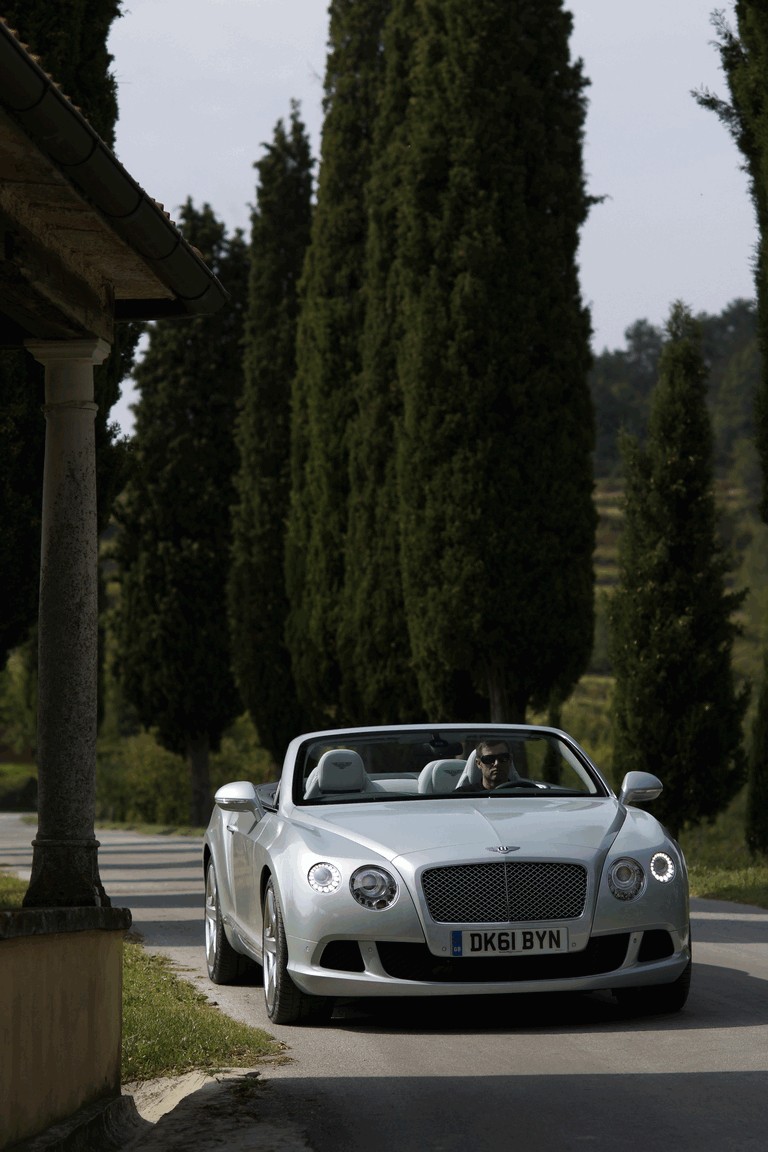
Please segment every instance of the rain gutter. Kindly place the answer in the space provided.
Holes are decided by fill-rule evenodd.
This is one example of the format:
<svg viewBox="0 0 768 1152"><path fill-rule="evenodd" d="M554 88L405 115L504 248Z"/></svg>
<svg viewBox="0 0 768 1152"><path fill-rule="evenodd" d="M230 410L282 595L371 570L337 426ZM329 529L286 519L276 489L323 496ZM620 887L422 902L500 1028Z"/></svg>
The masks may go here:
<svg viewBox="0 0 768 1152"><path fill-rule="evenodd" d="M175 300L115 300L115 319L154 318L164 315L197 315L215 313L226 301L229 295L198 253L185 241L177 227L129 174L78 109L68 99L11 32L7 25L0 19L0 102L29 139L107 222L110 229L142 259L153 273L174 294Z"/></svg>

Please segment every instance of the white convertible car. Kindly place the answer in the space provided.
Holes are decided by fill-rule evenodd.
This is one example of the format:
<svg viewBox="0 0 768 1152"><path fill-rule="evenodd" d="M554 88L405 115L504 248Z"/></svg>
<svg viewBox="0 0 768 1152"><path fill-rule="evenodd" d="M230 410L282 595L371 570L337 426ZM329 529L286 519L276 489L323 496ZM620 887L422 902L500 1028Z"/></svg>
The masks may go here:
<svg viewBox="0 0 768 1152"><path fill-rule="evenodd" d="M206 958L211 981L233 982L251 961L261 965L268 1016L278 1025L330 1015L335 997L436 996L610 990L619 1001L642 1010L677 1012L687 1000L691 970L687 873L680 847L649 812L632 805L654 800L663 786L648 772L629 772L617 797L583 750L567 734L549 727L448 724L323 731L302 735L290 743L279 783L258 785L242 780L219 788L204 845Z"/></svg>

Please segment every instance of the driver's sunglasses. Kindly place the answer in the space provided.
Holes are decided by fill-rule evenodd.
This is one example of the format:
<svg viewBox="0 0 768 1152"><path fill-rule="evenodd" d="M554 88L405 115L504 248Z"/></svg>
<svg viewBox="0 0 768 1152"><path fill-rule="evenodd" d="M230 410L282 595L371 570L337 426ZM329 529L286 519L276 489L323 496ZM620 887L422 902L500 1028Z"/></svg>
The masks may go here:
<svg viewBox="0 0 768 1152"><path fill-rule="evenodd" d="M498 754L486 754L478 757L481 763L487 766L489 766L496 762L503 764L509 763L511 759L511 753L507 752L503 752Z"/></svg>

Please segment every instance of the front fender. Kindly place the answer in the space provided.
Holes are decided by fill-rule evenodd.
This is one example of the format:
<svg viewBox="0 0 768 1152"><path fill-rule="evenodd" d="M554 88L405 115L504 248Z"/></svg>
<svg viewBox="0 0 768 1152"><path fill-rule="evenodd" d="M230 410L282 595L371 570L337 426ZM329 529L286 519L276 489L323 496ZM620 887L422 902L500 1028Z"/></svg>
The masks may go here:
<svg viewBox="0 0 768 1152"><path fill-rule="evenodd" d="M625 821L604 861L598 886L593 931L598 934L613 931L652 928L663 928L682 937L687 937L690 915L687 870L683 854L676 842L664 835L660 825L650 813L629 806ZM629 857L640 864L645 874L645 884L641 893L633 900L619 900L612 893L608 884L608 869L620 857ZM665 852L675 862L675 877L663 884L652 877L650 866L652 857L658 852Z"/></svg>

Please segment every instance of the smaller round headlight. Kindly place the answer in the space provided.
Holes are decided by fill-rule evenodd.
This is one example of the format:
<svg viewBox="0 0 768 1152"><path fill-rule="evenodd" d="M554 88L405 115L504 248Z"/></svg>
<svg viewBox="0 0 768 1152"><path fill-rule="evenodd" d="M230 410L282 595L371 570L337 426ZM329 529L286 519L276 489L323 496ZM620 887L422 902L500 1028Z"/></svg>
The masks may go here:
<svg viewBox="0 0 768 1152"><path fill-rule="evenodd" d="M367 908L381 910L391 906L398 897L398 887L394 878L384 869L378 866L367 866L358 869L354 872L350 880L350 890L356 901Z"/></svg>
<svg viewBox="0 0 768 1152"><path fill-rule="evenodd" d="M310 885L314 891L321 893L332 893L339 888L341 881L341 873L335 865L327 862L320 862L313 865L309 870L307 878Z"/></svg>
<svg viewBox="0 0 768 1152"><path fill-rule="evenodd" d="M667 883L673 879L676 873L676 866L674 861L666 852L657 852L652 858L650 862L650 868L651 874L655 879L661 883Z"/></svg>
<svg viewBox="0 0 768 1152"><path fill-rule="evenodd" d="M612 895L619 900L626 901L636 898L644 888L645 878L643 870L638 862L630 858L622 858L613 862L608 871L608 882Z"/></svg>

